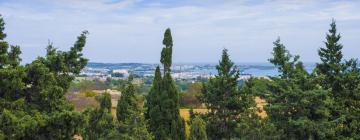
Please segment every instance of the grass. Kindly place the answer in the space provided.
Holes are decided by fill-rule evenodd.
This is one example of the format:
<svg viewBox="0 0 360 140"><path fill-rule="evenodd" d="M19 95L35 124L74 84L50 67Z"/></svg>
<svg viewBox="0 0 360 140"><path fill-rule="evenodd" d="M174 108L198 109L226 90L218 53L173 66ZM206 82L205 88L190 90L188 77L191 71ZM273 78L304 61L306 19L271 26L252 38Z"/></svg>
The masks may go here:
<svg viewBox="0 0 360 140"><path fill-rule="evenodd" d="M185 128L186 135L188 136L190 131L190 127L187 122L189 121L190 117L189 110L191 109L180 109L179 112L180 112L180 116L184 119L186 123ZM209 110L207 109L193 109L194 113L199 113L203 114L201 113L205 113Z"/></svg>
<svg viewBox="0 0 360 140"><path fill-rule="evenodd" d="M84 110L85 108L90 107L98 107L99 105L95 99L94 97L88 96L84 93L79 93L81 94L68 94L66 95L67 99L75 105L75 110L80 112ZM187 122L189 121L190 117L189 110L191 109L179 109L180 116L184 119L186 123L185 125L186 135L188 135L190 131L190 127ZM256 97L255 100L257 106L260 110L258 113L259 116L263 118L265 118L267 117L267 113L264 111L263 106L267 105L266 104L265 100L260 98L261 97ZM113 116L115 120L116 118L116 109L117 101L119 97L118 95L112 95L112 106L111 113ZM209 110L207 109L194 109L192 110L196 113L205 113Z"/></svg>

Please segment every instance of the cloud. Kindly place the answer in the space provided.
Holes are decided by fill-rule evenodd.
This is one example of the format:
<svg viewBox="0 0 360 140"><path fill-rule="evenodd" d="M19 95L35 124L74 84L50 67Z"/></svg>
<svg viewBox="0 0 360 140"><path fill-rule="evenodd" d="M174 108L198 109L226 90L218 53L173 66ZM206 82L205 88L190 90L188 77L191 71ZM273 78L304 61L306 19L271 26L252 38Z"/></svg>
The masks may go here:
<svg viewBox="0 0 360 140"><path fill-rule="evenodd" d="M0 1L0 13L4 15L7 25L8 38L10 42L29 48L44 47L36 44L46 43L49 38L61 49L67 49L74 41L76 37L81 31L86 29L90 31L89 41L84 53L93 61L118 62L128 61L135 62L149 61L158 62L158 54L161 48L162 31L168 27L172 28L176 46L175 61L183 62L196 61L204 62L208 61L217 62L219 52L224 46L234 53L234 61L266 61L270 54L272 46L271 42L280 35L287 44L290 50L303 56L306 61L317 59L316 50L321 44L331 18L335 18L340 24L341 31L353 40L345 40L344 44L348 45L350 49L346 53L353 57L357 57L354 51L357 42L354 31L360 31L359 27L353 25L359 25L360 19L359 1L301 0L286 1L282 0L264 0L260 1L246 0L242 1L224 0L208 0L194 1L190 0L176 1L168 1L156 0L152 1L136 0L59 0L55 1L41 0L27 1L22 0L18 1ZM28 58L34 58L41 53L33 52L29 49L22 54ZM210 50L206 53L196 54L203 50ZM310 47L304 48L304 44ZM256 56L250 53L257 53Z"/></svg>

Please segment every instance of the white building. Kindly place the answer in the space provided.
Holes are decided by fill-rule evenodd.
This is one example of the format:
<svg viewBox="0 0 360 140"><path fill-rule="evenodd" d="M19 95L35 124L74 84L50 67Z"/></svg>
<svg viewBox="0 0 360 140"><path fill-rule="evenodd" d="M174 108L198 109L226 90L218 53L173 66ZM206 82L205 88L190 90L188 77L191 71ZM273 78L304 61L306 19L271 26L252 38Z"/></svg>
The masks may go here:
<svg viewBox="0 0 360 140"><path fill-rule="evenodd" d="M112 70L112 77L128 77L129 75L129 74L128 70L124 69L116 69Z"/></svg>

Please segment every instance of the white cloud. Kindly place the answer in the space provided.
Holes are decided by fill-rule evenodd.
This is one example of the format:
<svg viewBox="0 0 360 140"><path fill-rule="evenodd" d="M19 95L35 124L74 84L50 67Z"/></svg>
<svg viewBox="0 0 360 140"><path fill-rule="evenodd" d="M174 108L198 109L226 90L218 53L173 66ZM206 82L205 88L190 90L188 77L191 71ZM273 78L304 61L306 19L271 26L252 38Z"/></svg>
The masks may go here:
<svg viewBox="0 0 360 140"><path fill-rule="evenodd" d="M345 22L359 25L360 15L360 9L356 8L360 6L360 2L302 0L287 1L281 0L277 1L269 0L261 2L247 1L188 1L182 1L167 3L159 1L153 2L137 0L124 0L116 2L107 0L67 0L51 1L39 0L35 5L28 2L0 2L0 10L9 24L6 29L10 34L9 40L24 47L35 47L27 44L40 44L50 39L61 48L69 47L81 30L88 29L90 33L88 48L85 53L92 61L107 61L111 62L134 61L140 62L145 61L157 62L159 51L161 47L161 39L163 30L169 26L173 29L176 47L175 61L185 62L190 61L216 61L219 57L212 56L225 46L236 53L234 57L235 61L265 61L269 57L272 46L271 42L279 35L289 40L289 49L294 50L301 54L305 60L315 60L317 48L323 39L323 35L327 28L330 20L334 17L341 23ZM360 31L359 27L343 27L343 33L349 32L350 39L354 35L353 30ZM349 47L355 49L355 44L360 42L350 40ZM298 40L309 41L305 44L310 46L306 49L301 48L304 43ZM38 53L24 52L24 55L30 55L34 58ZM194 54L202 50L209 50L209 53ZM189 51L191 55L185 57L181 55ZM115 52L119 52L119 55L107 55ZM356 56L353 52L349 52L350 56ZM255 55L248 52L259 53Z"/></svg>

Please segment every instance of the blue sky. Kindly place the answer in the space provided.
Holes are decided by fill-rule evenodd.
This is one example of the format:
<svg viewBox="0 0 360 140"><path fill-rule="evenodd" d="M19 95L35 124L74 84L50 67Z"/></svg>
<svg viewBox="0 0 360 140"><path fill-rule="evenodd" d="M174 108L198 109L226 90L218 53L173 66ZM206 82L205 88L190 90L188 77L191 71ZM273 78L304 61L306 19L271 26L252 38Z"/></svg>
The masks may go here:
<svg viewBox="0 0 360 140"><path fill-rule="evenodd" d="M360 1L308 0L220 0L95 0L14 0L6 1L0 0L0 12L4 17L6 24L7 41L11 44L21 46L23 61L26 63L45 53L45 48L49 40L58 48L62 50L68 50L72 45L82 30L88 30L90 34L83 54L93 62L144 62L155 63L159 62L163 32L168 26L172 30L174 45L173 62L209 62L214 63L219 60L222 48L229 49L232 60L236 62L266 62L271 55L273 41L279 36L292 54L299 54L303 62L314 62L319 61L317 50L324 45L325 36L332 18L336 19L339 31L343 37L341 41L344 46L343 52L346 59L353 58L360 58Z"/></svg>

